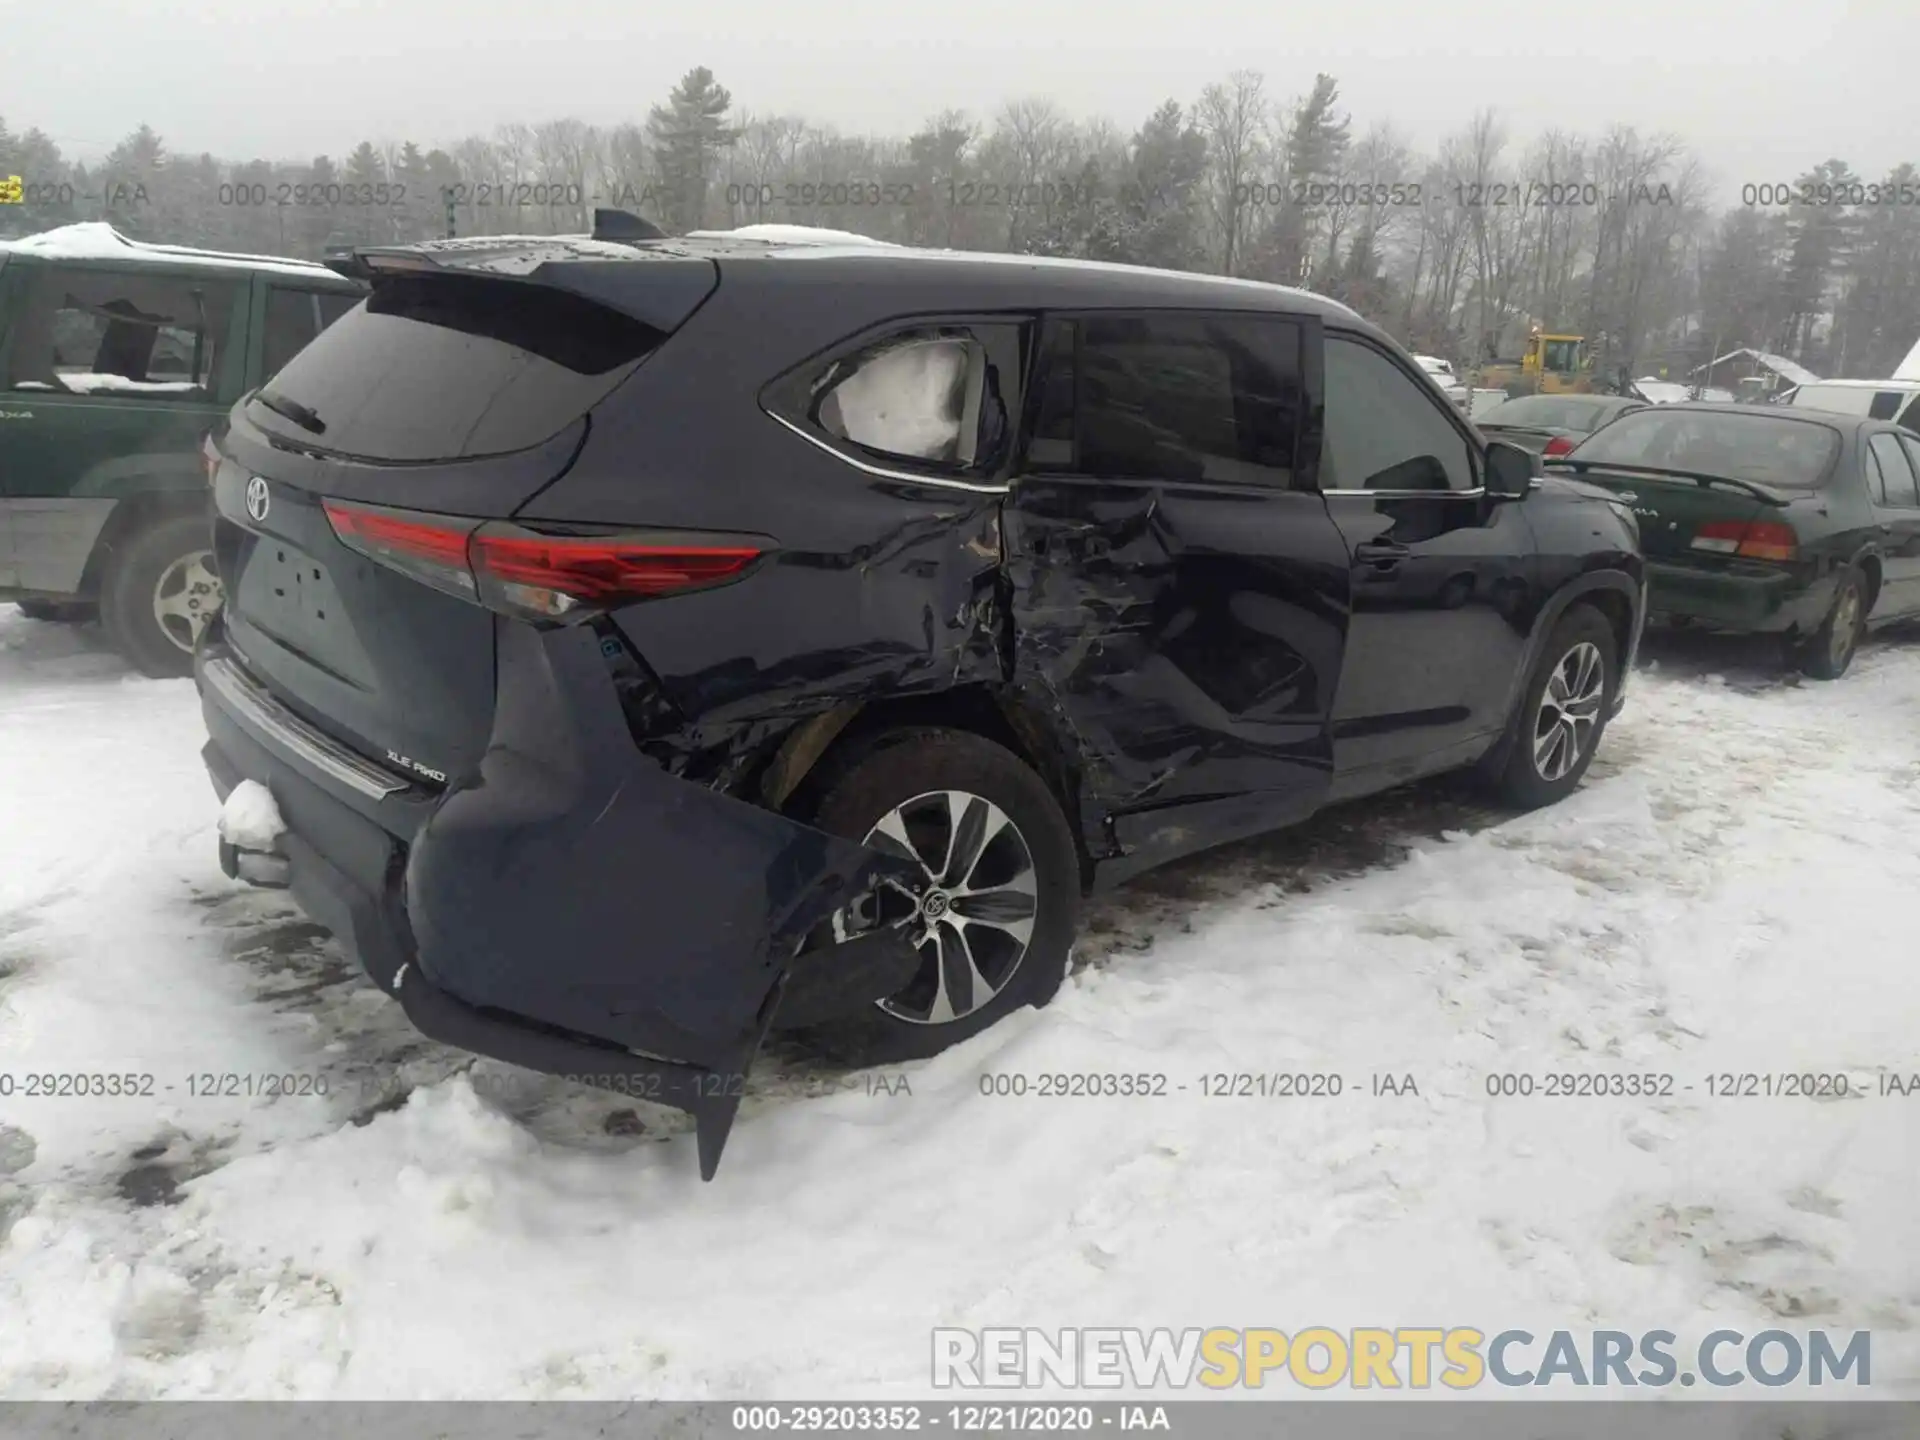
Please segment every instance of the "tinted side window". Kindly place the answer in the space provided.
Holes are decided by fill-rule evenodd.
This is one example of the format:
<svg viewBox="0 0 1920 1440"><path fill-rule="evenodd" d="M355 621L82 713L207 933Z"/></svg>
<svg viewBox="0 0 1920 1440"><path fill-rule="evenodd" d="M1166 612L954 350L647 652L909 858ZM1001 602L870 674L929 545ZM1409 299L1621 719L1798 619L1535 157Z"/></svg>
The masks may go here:
<svg viewBox="0 0 1920 1440"><path fill-rule="evenodd" d="M196 278L48 268L36 278L11 346L5 387L10 390L95 395L138 395L150 401L205 401L211 398L240 283L224 277Z"/></svg>
<svg viewBox="0 0 1920 1440"><path fill-rule="evenodd" d="M1890 420L1898 413L1906 397L1902 392L1885 391L1875 393L1869 407L1869 418L1877 420Z"/></svg>
<svg viewBox="0 0 1920 1440"><path fill-rule="evenodd" d="M1879 460L1869 447L1864 456L1863 468L1871 502L1877 505L1884 505L1886 501L1886 477Z"/></svg>
<svg viewBox="0 0 1920 1440"><path fill-rule="evenodd" d="M1029 458L1037 468L1065 468L1100 477L1254 484L1285 488L1293 484L1295 444L1301 409L1298 326L1276 318L1170 314L1145 317L1092 315L1054 329Z"/></svg>
<svg viewBox="0 0 1920 1440"><path fill-rule="evenodd" d="M1898 423L1904 429L1916 435L1920 435L1920 394L1916 394L1911 400Z"/></svg>
<svg viewBox="0 0 1920 1440"><path fill-rule="evenodd" d="M319 333L318 296L312 292L276 288L269 290L265 321L264 374L270 377L281 369Z"/></svg>
<svg viewBox="0 0 1920 1440"><path fill-rule="evenodd" d="M272 377L320 333L359 302L357 297L335 293L274 287L269 290L264 337L264 375Z"/></svg>
<svg viewBox="0 0 1920 1440"><path fill-rule="evenodd" d="M1329 334L1325 346L1325 435L1319 475L1322 490L1468 490L1478 484L1468 442L1440 408L1444 401L1369 344Z"/></svg>
<svg viewBox="0 0 1920 1440"><path fill-rule="evenodd" d="M1885 486L1885 505L1900 508L1920 508L1920 485L1898 438L1889 432L1873 435L1869 443L1872 453L1879 463Z"/></svg>

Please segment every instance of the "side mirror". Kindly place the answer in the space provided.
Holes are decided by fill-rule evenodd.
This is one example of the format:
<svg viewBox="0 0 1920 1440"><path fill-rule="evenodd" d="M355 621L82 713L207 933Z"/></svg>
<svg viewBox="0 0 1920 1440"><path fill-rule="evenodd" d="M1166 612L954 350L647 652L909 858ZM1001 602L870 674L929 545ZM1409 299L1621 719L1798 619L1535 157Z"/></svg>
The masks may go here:
<svg viewBox="0 0 1920 1440"><path fill-rule="evenodd" d="M1485 487L1489 496L1498 499L1522 499L1528 494L1536 474L1536 458L1531 452L1511 442L1492 440L1487 443L1485 455Z"/></svg>

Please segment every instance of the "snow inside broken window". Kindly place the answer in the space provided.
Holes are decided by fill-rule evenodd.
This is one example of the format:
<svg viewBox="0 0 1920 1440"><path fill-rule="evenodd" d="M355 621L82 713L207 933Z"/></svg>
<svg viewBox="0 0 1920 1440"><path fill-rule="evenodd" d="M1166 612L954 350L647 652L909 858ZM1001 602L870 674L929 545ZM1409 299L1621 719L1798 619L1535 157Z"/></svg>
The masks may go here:
<svg viewBox="0 0 1920 1440"><path fill-rule="evenodd" d="M972 464L985 353L977 343L961 336L921 334L891 340L833 368L825 378L826 391L816 407L816 420L830 434L876 452L913 459L963 465Z"/></svg>

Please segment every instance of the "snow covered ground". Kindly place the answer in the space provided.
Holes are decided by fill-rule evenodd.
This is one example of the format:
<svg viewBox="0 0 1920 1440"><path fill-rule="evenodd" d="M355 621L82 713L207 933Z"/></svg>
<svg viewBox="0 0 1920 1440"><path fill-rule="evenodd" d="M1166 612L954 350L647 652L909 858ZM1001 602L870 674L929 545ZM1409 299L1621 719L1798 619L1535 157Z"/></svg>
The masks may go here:
<svg viewBox="0 0 1920 1440"><path fill-rule="evenodd" d="M683 1120L426 1045L287 902L221 876L192 685L134 679L92 633L24 621L0 617L0 1063L15 1090L0 1106L0 1394L9 1397L875 1396L925 1392L932 1325L1453 1325L1644 1329L1872 1328L1876 1394L1920 1380L1920 1215L1913 1203L1920 1101L1872 1094L1879 1071L1920 1072L1920 973L1912 926L1920 862L1920 641L1871 644L1839 685L1786 684L1725 646L1658 651L1583 790L1558 810L1507 820L1439 785L1337 812L1300 831L1177 867L1094 907L1080 969L1053 1006L878 1083L781 1056L764 1067L713 1185L700 1185ZM1571 1070L1673 1073L1672 1099L1490 1099L1489 1074ZM983 1073L1162 1072L1184 1089L1153 1100L986 1097ZM1710 1097L1710 1073L1844 1072L1857 1093L1845 1100ZM1202 1098L1202 1075L1323 1070L1347 1081L1339 1099ZM154 1075L152 1097L27 1098L25 1076L62 1070ZM203 1097L191 1076L326 1075L326 1097ZM1412 1076L1419 1094L1373 1095L1373 1075Z"/></svg>

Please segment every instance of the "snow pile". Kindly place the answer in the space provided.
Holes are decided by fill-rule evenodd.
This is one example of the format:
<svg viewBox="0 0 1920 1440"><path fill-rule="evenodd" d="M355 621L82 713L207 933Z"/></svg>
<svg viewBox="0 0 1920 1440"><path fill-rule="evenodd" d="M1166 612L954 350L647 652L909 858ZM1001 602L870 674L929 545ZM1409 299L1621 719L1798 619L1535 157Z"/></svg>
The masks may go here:
<svg viewBox="0 0 1920 1440"><path fill-rule="evenodd" d="M1725 684L1712 674L1641 674L1584 790L1556 809L1505 821L1427 797L1374 802L1317 820L1311 837L1262 841L1177 870L1090 905L1080 968L1059 997L926 1064L849 1077L776 1054L759 1067L716 1182L699 1183L685 1118L433 1047L286 903L222 878L192 684L135 680L84 631L32 623L0 615L0 800L33 823L0 827L0 1072L153 1075L150 1097L0 1098L0 1381L10 1398L882 1397L927 1394L930 1325L1449 1325L1551 1329L1872 1329L1875 1392L1892 1398L1920 1369L1920 1211L1912 1204L1917 1100L1881 1095L1875 1073L1916 1068L1920 972L1912 963L1911 896L1920 885L1920 648L1871 643L1838 685ZM1498 1098L1490 1079L1588 1072L1676 1077L1670 1095ZM983 1093L983 1080L1059 1074L1167 1076L1161 1096L1056 1098ZM1708 1075L1807 1071L1851 1077L1847 1099L1717 1098ZM1339 1076L1337 1097L1205 1096L1203 1075ZM326 1095L261 1094L263 1075L325 1077Z"/></svg>
<svg viewBox="0 0 1920 1440"><path fill-rule="evenodd" d="M11 250L53 260L134 260L148 258L174 264L193 264L229 267L239 264L254 268L311 276L317 271L329 273L321 263L284 257L210 251L129 239L104 221L78 222L15 240L0 242L0 252Z"/></svg>
<svg viewBox="0 0 1920 1440"><path fill-rule="evenodd" d="M286 827L273 795L264 784L245 778L231 792L219 813L217 829L221 837L238 849L259 852L272 852Z"/></svg>

